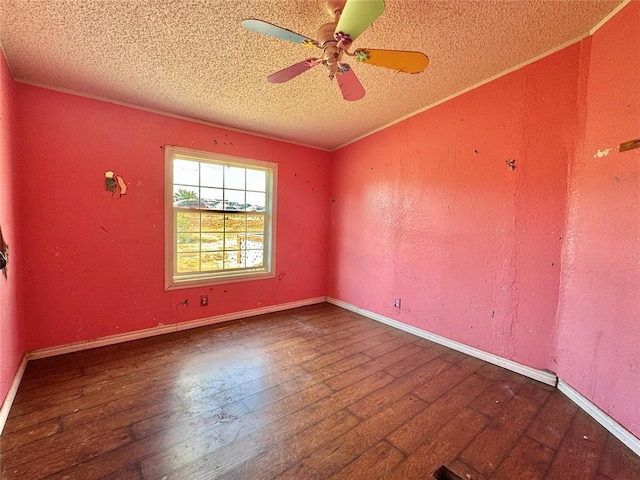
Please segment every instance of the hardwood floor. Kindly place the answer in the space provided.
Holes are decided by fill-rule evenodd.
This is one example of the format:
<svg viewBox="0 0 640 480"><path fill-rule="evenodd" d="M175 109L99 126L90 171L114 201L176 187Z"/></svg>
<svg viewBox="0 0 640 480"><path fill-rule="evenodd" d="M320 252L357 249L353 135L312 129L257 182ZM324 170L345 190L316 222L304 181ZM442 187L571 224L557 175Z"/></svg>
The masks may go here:
<svg viewBox="0 0 640 480"><path fill-rule="evenodd" d="M640 480L640 459L555 389L328 304L322 304L264 316L29 362L0 442L0 460L2 479L274 479L428 479L443 464L464 480L525 479Z"/></svg>

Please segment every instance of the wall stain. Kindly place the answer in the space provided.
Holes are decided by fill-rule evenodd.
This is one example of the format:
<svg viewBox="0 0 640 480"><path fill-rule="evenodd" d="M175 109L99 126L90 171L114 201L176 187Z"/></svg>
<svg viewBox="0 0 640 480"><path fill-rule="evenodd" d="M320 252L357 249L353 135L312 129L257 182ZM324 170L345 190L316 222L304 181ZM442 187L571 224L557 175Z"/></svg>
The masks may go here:
<svg viewBox="0 0 640 480"><path fill-rule="evenodd" d="M611 153L614 149L612 148L608 148L603 150L598 149L596 153L593 156L593 158L601 158L605 157Z"/></svg>

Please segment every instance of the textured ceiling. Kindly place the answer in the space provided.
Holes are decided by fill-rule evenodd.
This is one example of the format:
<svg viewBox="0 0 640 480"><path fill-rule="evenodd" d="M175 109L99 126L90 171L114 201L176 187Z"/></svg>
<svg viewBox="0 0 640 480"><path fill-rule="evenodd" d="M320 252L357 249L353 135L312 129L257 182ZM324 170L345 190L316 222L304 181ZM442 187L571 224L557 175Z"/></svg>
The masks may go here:
<svg viewBox="0 0 640 480"><path fill-rule="evenodd" d="M322 67L315 68L284 84L268 84L266 76L315 54L306 47L251 32L239 26L243 18L258 18L314 38L318 26L331 20L320 0L0 0L0 41L16 79L119 101L328 149L335 148L574 39L583 36L617 6L622 0L439 0L387 0L385 12L353 44L359 47L423 51L431 60L424 74L408 75L369 65L355 64L354 70L367 91L365 98L354 103L343 100L337 84L328 79Z"/></svg>

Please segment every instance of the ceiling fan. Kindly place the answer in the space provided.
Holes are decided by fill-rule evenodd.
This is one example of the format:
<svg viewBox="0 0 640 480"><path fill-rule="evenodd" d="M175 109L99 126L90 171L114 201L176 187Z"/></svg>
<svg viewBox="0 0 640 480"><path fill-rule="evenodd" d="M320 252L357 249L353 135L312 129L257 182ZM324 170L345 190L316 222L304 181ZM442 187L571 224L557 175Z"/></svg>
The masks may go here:
<svg viewBox="0 0 640 480"><path fill-rule="evenodd" d="M364 88L349 65L343 62L343 56L351 57L360 62L387 68L406 73L421 73L427 66L429 61L427 56L421 52L357 48L351 53L352 42L382 14L385 5L384 0L326 0L327 11L334 17L334 21L321 25L318 31L316 40L261 20L253 19L244 19L240 25L252 31L322 50L322 56L312 57L281 70L267 77L270 83L281 83L292 79L317 65L324 65L331 79L336 78L345 100L354 101L363 98L365 94Z"/></svg>

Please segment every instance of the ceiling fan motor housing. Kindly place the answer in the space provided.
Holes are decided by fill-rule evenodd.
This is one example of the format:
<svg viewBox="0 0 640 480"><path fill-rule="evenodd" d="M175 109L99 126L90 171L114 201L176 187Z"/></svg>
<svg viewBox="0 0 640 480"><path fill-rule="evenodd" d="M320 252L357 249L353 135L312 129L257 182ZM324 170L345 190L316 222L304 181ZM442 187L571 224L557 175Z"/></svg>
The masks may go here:
<svg viewBox="0 0 640 480"><path fill-rule="evenodd" d="M319 44L323 50L323 62L329 73L329 77L332 79L339 70L339 65L341 61L342 51L337 45L337 41L334 36L337 23L335 22L331 22L323 25L318 29L317 38Z"/></svg>
<svg viewBox="0 0 640 480"><path fill-rule="evenodd" d="M319 27L317 34L317 40L321 47L324 47L327 42L333 42L338 43L334 36L334 34L337 24L336 22L330 22L324 24Z"/></svg>

